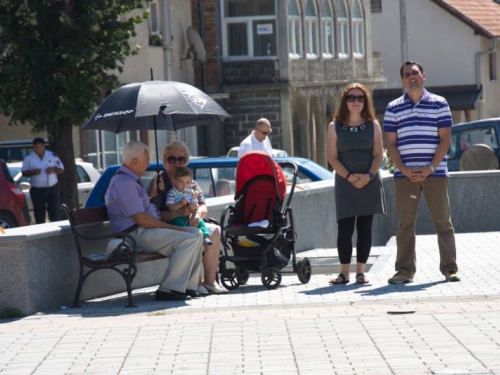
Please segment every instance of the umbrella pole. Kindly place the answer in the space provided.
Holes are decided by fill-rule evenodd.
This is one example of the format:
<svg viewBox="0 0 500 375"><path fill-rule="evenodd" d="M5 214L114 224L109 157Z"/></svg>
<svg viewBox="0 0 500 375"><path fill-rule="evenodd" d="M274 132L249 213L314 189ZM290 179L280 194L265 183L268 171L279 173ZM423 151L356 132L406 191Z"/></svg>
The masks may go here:
<svg viewBox="0 0 500 375"><path fill-rule="evenodd" d="M154 127L154 132L155 144L156 156L156 160L157 164L156 165L157 177L156 181L157 185L157 192L159 193L160 178L159 173L160 175L159 162L158 144L157 137L157 131L156 116L153 117Z"/></svg>

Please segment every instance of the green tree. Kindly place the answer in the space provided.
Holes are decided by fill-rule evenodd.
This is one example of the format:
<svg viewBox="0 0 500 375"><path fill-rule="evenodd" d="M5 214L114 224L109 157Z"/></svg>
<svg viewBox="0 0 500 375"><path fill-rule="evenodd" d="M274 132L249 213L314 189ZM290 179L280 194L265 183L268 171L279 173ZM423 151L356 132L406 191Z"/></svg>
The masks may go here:
<svg viewBox="0 0 500 375"><path fill-rule="evenodd" d="M147 12L137 15L143 6L143 0L0 0L0 111L10 117L10 123L29 123L34 131L47 131L50 144L65 165L65 172L60 177L60 201L72 207L77 206L77 179L72 138L72 126L82 124L102 100L102 93L119 86L115 72L121 72L126 56L137 53L138 46L130 44L130 37L135 36L134 26L148 16Z"/></svg>

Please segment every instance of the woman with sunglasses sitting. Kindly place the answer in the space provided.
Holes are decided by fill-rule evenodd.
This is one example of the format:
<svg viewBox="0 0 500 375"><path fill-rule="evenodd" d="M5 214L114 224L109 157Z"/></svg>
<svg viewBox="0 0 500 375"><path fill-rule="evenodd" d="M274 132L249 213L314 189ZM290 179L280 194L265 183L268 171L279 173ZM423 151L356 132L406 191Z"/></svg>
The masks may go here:
<svg viewBox="0 0 500 375"><path fill-rule="evenodd" d="M350 281L349 274L352 252L352 236L356 225L357 233L356 253L357 258L356 271L356 283L363 284L369 282L365 275L365 266L370 253L372 240L371 233L374 213L385 213L384 195L382 181L378 171L383 157L383 148L380 124L376 121L374 111L367 88L363 84L353 83L344 88L341 97L339 107L335 113L334 120L328 127L327 140L327 150L329 163L335 171L335 190L336 216L338 228L337 245L341 267L341 271L337 277L330 280L331 285L346 284Z"/></svg>
<svg viewBox="0 0 500 375"><path fill-rule="evenodd" d="M163 148L162 157L164 169L159 175L160 181L158 185L155 177L150 183L148 187L148 192L151 198L151 202L157 206L161 213L168 210L166 205L167 193L173 186L175 179L175 170L179 167L187 167L189 160L189 151L187 147L184 143L178 141L174 141ZM199 286L197 291L201 295L229 293L228 291L217 284L216 279L216 275L220 252L220 227L214 224L205 222L209 235L209 241L206 242L204 248L205 254L203 258L204 280L200 280ZM205 217L207 213L207 208L202 190L196 181L192 180L189 189L193 190L197 198L198 208L193 210L187 205L175 211L175 213L169 212L163 215L169 221L174 217L189 216L189 225L197 227L201 219Z"/></svg>

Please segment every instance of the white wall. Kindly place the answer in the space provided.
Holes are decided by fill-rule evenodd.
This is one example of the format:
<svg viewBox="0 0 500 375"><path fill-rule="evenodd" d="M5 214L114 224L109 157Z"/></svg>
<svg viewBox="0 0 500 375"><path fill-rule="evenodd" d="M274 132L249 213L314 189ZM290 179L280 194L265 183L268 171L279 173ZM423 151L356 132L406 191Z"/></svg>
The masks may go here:
<svg viewBox="0 0 500 375"><path fill-rule="evenodd" d="M406 0L407 13L408 53L409 60L414 60L423 64L427 75L426 86L466 85L475 84L475 54L480 50L482 37L474 34L474 30L460 20L429 0ZM380 84L377 88L401 88L399 69L402 63L400 31L400 21L399 1L391 0L384 0L381 13L372 13L372 32L373 50L381 53L385 73L387 77L387 83Z"/></svg>
<svg viewBox="0 0 500 375"><path fill-rule="evenodd" d="M481 56L481 80L483 84L483 98L484 102L482 110L483 118L496 117L500 117L500 40L497 44L496 58L497 64L497 80L495 81L490 80L489 56L485 54ZM492 40L483 37L483 41L481 50L485 51L489 49L493 46Z"/></svg>
<svg viewBox="0 0 500 375"><path fill-rule="evenodd" d="M119 76L119 80L123 83L140 82L150 80L150 71L153 67L154 80L167 80L166 63L162 46L149 46L149 21L146 20L136 26L137 37L131 39L131 43L136 43L141 46L138 55L130 56L126 59L123 72ZM192 23L190 2L185 0L170 0L170 25L172 36L173 57L172 62L172 76L170 80L194 84L194 78L193 59L185 60L188 47L186 35L186 30ZM190 128L176 133L164 131L157 131L159 154L164 146L176 137L186 142L192 154L197 156L196 128ZM152 160L156 158L155 151L154 134L151 130L148 135L148 142L150 147ZM158 0L160 14L163 15L161 8L163 1Z"/></svg>

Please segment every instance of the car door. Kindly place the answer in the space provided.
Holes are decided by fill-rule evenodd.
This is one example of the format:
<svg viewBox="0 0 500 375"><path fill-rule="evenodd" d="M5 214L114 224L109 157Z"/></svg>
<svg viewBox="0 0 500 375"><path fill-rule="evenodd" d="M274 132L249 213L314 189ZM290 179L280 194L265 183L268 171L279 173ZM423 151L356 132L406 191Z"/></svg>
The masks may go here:
<svg viewBox="0 0 500 375"><path fill-rule="evenodd" d="M76 169L78 177L78 194L79 208L84 206L93 187L90 177L82 166L77 164Z"/></svg>

